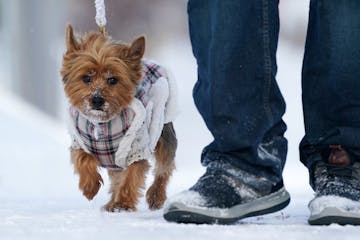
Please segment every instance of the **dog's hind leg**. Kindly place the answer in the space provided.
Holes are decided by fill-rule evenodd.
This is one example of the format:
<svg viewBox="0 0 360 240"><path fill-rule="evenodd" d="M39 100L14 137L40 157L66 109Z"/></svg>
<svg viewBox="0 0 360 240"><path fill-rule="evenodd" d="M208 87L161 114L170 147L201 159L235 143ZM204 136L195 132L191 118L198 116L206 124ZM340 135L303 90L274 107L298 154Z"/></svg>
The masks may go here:
<svg viewBox="0 0 360 240"><path fill-rule="evenodd" d="M108 170L111 183L111 187L110 191L112 194L111 200L103 207L105 210L111 212L124 210L131 211L135 211L138 200L142 193L142 189L144 188L145 184L145 177L147 172L149 168L149 164L147 160L143 160L132 163L125 171L112 170Z"/></svg>
<svg viewBox="0 0 360 240"><path fill-rule="evenodd" d="M148 190L146 194L147 203L150 209L154 210L158 209L162 207L166 199L166 188L170 177L172 173L175 168L175 163L174 159L177 146L177 141L175 131L172 123L165 124L155 150L155 155L156 161L154 182Z"/></svg>
<svg viewBox="0 0 360 240"><path fill-rule="evenodd" d="M79 187L83 194L88 200L92 200L95 195L97 194L100 187L103 183L103 179L97 170L100 165L97 159L93 156L80 149L71 149L71 158L73 165L74 163L75 172L79 174Z"/></svg>

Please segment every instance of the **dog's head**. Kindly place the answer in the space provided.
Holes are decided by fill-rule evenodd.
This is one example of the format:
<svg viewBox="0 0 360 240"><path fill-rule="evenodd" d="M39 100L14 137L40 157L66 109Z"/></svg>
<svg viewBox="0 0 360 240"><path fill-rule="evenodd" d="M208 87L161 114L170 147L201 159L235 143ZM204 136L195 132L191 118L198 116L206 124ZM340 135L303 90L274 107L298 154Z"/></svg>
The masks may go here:
<svg viewBox="0 0 360 240"><path fill-rule="evenodd" d="M74 35L71 25L68 25L66 31L66 44L67 50L63 57L61 73L63 80L65 92L72 105L90 119L97 121L106 121L114 117L130 104L135 95L136 89L141 79L141 72L142 68L141 63L145 48L145 37L140 37L135 40L129 45L124 44L113 41L108 37L100 33L92 32L76 38Z"/></svg>

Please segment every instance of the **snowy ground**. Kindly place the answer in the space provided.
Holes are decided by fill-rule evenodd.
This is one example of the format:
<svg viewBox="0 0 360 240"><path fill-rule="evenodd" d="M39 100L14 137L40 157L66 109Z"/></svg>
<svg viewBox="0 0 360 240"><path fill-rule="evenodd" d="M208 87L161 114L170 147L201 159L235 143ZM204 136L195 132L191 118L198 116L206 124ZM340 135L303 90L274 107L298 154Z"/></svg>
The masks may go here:
<svg viewBox="0 0 360 240"><path fill-rule="evenodd" d="M0 203L0 239L63 239L158 239L230 239L311 239L316 240L325 239L358 239L360 228L351 226L312 227L307 225L308 210L307 203L312 197L312 192L307 183L307 170L299 163L297 145L303 134L303 128L301 110L300 71L302 50L294 50L285 42L281 42L278 54L279 66L279 83L287 102L286 120L289 128L286 135L289 140L289 155L284 174L285 184L292 196L292 203L281 212L265 216L250 218L231 226L202 226L167 223L162 217L162 211L148 211L143 199L140 204L138 212L128 213L108 213L100 211L101 206L108 200L108 182L101 190L96 198L91 203L82 197L77 188L77 179L69 162L68 146L68 138L63 125L54 122L46 116L0 89L0 130L1 134ZM178 168L168 188L170 196L192 185L204 171L199 163L200 149L210 141L211 137L193 106L191 95L191 89L196 78L196 67L190 50L188 46L182 52L168 50L156 57L159 62L166 62L176 77L179 85L179 94L182 111L175 124L179 140L179 148L176 160ZM167 49L176 49L179 45L175 44Z"/></svg>

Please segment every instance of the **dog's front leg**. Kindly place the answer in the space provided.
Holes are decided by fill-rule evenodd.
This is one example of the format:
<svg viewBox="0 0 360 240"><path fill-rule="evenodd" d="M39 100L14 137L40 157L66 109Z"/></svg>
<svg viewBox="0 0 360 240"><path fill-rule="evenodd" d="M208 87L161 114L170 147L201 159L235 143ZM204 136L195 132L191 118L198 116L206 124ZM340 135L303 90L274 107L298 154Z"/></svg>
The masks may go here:
<svg viewBox="0 0 360 240"><path fill-rule="evenodd" d="M131 164L127 169L123 171L119 171L109 170L109 175L111 182L111 187L110 191L112 194L111 200L104 206L105 211L113 212L125 210L126 211L135 211L137 203L139 198L142 194L142 191L145 185L145 176L150 166L147 160L141 160Z"/></svg>
<svg viewBox="0 0 360 240"><path fill-rule="evenodd" d="M93 156L80 149L71 149L71 158L73 165L74 163L75 172L79 174L79 187L83 194L88 200L92 200L94 196L98 193L100 187L103 183L103 179L97 170L99 166L98 160Z"/></svg>

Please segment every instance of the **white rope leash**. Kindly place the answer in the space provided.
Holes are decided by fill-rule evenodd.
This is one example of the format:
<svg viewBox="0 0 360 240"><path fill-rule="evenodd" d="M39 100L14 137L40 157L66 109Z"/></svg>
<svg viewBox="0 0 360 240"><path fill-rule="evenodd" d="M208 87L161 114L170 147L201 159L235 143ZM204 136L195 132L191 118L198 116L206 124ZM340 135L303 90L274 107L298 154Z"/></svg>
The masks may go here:
<svg viewBox="0 0 360 240"><path fill-rule="evenodd" d="M104 32L104 29L106 24L105 7L104 0L95 0L96 15L95 19L97 24L98 25L101 32Z"/></svg>

